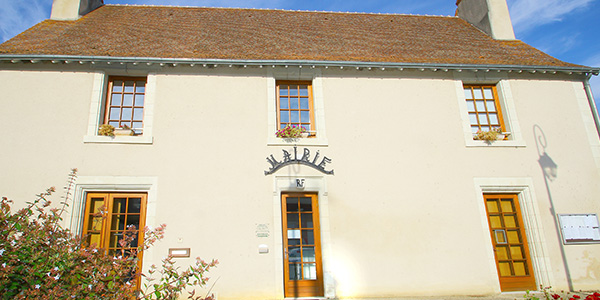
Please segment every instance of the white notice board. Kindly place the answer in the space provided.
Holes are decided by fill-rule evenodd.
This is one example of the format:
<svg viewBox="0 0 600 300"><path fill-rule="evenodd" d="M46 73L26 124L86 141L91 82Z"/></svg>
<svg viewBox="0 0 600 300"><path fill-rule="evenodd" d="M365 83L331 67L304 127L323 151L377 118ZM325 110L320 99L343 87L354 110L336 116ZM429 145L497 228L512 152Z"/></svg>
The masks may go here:
<svg viewBox="0 0 600 300"><path fill-rule="evenodd" d="M596 214L560 214L558 215L563 241L564 244L600 243L600 231L598 219Z"/></svg>

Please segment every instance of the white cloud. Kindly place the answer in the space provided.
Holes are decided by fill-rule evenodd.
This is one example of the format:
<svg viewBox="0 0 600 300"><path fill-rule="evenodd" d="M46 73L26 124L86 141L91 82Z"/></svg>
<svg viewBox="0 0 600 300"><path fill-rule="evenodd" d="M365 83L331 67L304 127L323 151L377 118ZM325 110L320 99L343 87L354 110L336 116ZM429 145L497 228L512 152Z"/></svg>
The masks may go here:
<svg viewBox="0 0 600 300"><path fill-rule="evenodd" d="M562 20L562 17L579 8L583 8L595 0L508 0L508 2L511 18L516 32L525 32L538 26Z"/></svg>
<svg viewBox="0 0 600 300"><path fill-rule="evenodd" d="M0 42L2 42L13 37L39 22L45 19L49 18L51 5L51 1L43 0L10 0L8 1L0 1Z"/></svg>

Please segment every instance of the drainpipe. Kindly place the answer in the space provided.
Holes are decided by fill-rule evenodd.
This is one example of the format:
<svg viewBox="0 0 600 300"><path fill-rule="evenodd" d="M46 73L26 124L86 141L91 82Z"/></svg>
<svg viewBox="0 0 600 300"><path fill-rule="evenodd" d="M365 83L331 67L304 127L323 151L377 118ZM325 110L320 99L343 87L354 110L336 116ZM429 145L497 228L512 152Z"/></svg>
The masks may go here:
<svg viewBox="0 0 600 300"><path fill-rule="evenodd" d="M593 117L596 127L597 132L600 138L600 120L598 114L597 108L595 104L594 99L589 82L590 79L592 75L591 72L586 78L584 81L584 87L588 100L589 105L592 112Z"/></svg>

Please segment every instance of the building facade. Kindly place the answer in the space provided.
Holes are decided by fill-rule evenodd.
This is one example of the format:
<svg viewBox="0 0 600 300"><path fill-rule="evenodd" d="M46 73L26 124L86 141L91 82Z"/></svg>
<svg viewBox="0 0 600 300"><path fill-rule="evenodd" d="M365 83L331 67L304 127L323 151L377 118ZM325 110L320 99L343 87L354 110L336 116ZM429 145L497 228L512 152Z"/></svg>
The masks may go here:
<svg viewBox="0 0 600 300"><path fill-rule="evenodd" d="M587 81L598 69L561 62L515 39L504 0L459 0L458 17L436 17L263 10L104 5L99 1L55 1L52 17L0 46L0 73L2 141L0 192L24 204L36 192L63 182L70 168L80 169L73 201L65 226L110 249L117 234L128 224L153 226L167 223L167 237L143 256L144 269L172 252L180 265L191 264L196 256L219 259L220 265L210 273L218 299L279 299L311 296L335 299L440 295L495 295L509 291L537 290L540 285L569 290L596 290L600 288L600 238L597 215L600 211L600 144L597 115ZM287 125L303 126L309 133L307 137L279 138L275 132ZM103 203L110 209L105 229L92 226L93 212ZM105 136L98 133L103 124L132 128L127 135ZM502 135L493 141L479 140L476 133L498 130Z"/></svg>

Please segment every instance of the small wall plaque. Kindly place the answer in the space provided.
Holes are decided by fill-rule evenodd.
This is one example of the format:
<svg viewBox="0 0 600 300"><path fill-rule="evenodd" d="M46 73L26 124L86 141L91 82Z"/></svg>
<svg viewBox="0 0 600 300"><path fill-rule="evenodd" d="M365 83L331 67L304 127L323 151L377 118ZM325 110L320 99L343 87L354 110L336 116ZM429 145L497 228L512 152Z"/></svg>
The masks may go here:
<svg viewBox="0 0 600 300"><path fill-rule="evenodd" d="M190 248L169 248L169 255L170 255L175 258L189 258L190 256Z"/></svg>
<svg viewBox="0 0 600 300"><path fill-rule="evenodd" d="M305 187L305 179L303 178L297 178L295 179L296 183L296 188L300 189L304 189Z"/></svg>

